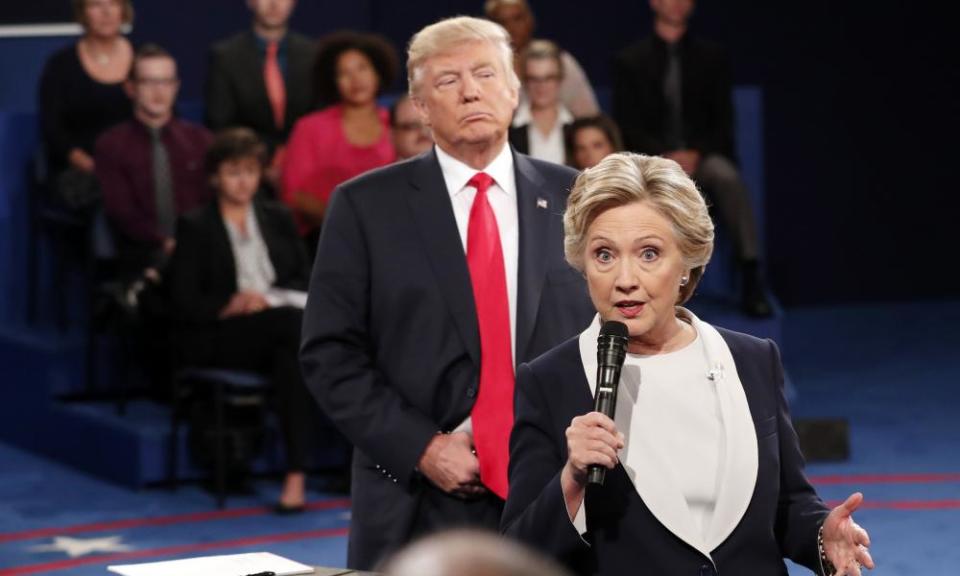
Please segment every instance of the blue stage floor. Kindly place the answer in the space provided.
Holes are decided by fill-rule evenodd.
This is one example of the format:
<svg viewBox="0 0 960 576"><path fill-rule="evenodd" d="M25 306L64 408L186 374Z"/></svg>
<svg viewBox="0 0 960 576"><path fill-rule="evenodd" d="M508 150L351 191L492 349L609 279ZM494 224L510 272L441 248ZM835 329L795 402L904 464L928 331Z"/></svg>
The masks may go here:
<svg viewBox="0 0 960 576"><path fill-rule="evenodd" d="M793 410L796 417L844 417L850 421L852 456L846 463L810 465L808 472L827 501L838 501L856 489L866 494L866 507L855 518L871 532L878 575L960 574L960 421L955 414L960 406L960 302L787 310L781 345L789 374L797 392ZM173 493L164 489L133 490L84 475L73 469L0 443L0 575L25 574L104 575L108 564L212 554L268 550L308 564L343 566L350 509L344 495L311 491L312 510L297 516L279 518L268 511L279 490L276 480L255 481L253 494L230 497L226 511L215 511L210 495L190 484ZM791 565L792 576L809 572Z"/></svg>

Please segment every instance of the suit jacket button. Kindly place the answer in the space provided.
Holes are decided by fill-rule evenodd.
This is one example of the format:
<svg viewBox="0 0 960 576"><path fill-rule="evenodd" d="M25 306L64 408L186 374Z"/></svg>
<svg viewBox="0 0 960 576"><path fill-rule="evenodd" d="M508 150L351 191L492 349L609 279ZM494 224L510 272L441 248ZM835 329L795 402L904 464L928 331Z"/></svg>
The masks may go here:
<svg viewBox="0 0 960 576"><path fill-rule="evenodd" d="M469 386L466 391L467 397L472 398L476 396L477 390L475 386Z"/></svg>

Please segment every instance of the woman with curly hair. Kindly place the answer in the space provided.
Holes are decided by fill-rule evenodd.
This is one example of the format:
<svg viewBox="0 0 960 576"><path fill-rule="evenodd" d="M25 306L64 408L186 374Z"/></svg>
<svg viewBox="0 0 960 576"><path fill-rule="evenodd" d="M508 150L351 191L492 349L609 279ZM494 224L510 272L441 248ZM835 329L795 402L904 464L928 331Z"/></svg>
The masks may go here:
<svg viewBox="0 0 960 576"><path fill-rule="evenodd" d="M322 109L304 117L296 124L289 141L282 179L282 198L294 211L301 231L312 249L331 193L338 184L371 169L394 162L395 153L391 140L388 111L377 103L376 97L395 80L398 60L394 50L386 40L374 35L346 31L333 34L321 40L316 62L315 83Z"/></svg>

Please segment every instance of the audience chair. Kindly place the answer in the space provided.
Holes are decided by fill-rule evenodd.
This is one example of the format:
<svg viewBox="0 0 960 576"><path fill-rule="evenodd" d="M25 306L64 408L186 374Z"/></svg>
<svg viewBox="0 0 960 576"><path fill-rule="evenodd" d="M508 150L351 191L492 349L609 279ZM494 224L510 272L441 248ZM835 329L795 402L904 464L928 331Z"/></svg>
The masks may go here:
<svg viewBox="0 0 960 576"><path fill-rule="evenodd" d="M174 376L171 403L171 421L168 451L168 481L171 488L175 488L179 480L178 467L179 461L180 427L191 401L201 392L212 393L213 414L209 415L214 421L212 433L215 444L215 455L213 465L215 496L218 509L225 506L227 488L226 483L231 450L237 450L239 439L230 435L225 416L227 409L232 406L264 406L270 384L265 376L254 372L220 369L188 367L177 371Z"/></svg>

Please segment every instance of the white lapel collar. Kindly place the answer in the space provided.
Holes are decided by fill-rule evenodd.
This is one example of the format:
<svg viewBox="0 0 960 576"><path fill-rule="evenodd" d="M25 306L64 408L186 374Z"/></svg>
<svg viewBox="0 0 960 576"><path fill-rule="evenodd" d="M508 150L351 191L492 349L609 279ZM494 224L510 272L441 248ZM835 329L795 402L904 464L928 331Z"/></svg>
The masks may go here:
<svg viewBox="0 0 960 576"><path fill-rule="evenodd" d="M632 402L618 400L615 419L618 429L625 434L625 444L619 455L622 465L639 496L658 521L679 538L709 558L711 550L705 546L701 533L696 529L686 501L678 488L669 455L663 454L654 438L631 438L629 432L633 411ZM596 389L597 343L601 323L598 316L579 337L581 360L592 397ZM625 369L621 376L619 398L626 399L629 390L636 391L639 377Z"/></svg>
<svg viewBox="0 0 960 576"><path fill-rule="evenodd" d="M758 466L757 439L745 393L729 348L717 330L684 308L678 308L678 314L690 321L702 339L711 370L710 376L716 386L725 435L723 460L721 466L716 508L705 538L695 529L689 509L673 478L673 467L666 455L662 455L652 440L643 438L627 439L620 460L625 462L629 453L638 470L656 472L640 473L628 466L623 466L641 498L660 523L682 540L708 557L732 532L745 514L755 488ZM597 362L596 353L600 322L598 315L578 338L581 360L592 397L595 391ZM629 430L630 411L626 402L618 403L615 421L621 431Z"/></svg>
<svg viewBox="0 0 960 576"><path fill-rule="evenodd" d="M719 472L719 482L716 505L711 522L706 534L705 545L710 550L714 550L733 532L745 513L753 496L758 472L758 451L757 438L745 392L729 347L718 331L711 325L701 321L693 314L682 307L679 313L688 317L703 340L711 368L710 376L716 388L725 436L724 443L724 455Z"/></svg>

